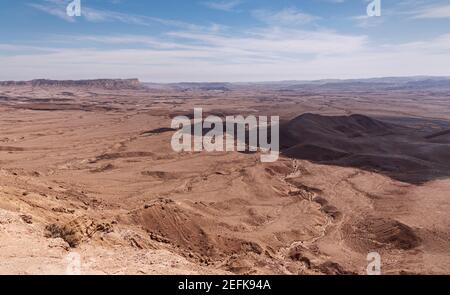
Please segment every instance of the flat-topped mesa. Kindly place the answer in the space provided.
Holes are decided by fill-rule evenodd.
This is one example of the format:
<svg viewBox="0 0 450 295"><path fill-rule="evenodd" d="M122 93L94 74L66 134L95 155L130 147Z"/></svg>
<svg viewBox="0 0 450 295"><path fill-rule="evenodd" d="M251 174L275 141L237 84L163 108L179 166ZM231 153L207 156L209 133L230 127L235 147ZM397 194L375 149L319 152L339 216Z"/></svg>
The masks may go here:
<svg viewBox="0 0 450 295"><path fill-rule="evenodd" d="M58 80L38 79L28 81L0 81L0 86L21 86L44 87L86 87L93 88L116 89L135 89L141 87L140 81L137 79L104 79L82 80Z"/></svg>

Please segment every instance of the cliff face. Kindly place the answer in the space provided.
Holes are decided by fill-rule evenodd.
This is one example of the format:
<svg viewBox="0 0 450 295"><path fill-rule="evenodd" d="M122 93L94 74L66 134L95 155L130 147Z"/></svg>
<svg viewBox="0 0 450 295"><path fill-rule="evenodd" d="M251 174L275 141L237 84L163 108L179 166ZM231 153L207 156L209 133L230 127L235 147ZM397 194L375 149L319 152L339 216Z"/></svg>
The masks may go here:
<svg viewBox="0 0 450 295"><path fill-rule="evenodd" d="M137 79L105 79L83 80L58 80L36 79L37 80L25 81L0 81L0 86L21 86L44 87L88 87L95 88L118 89L132 89L140 87L140 81Z"/></svg>

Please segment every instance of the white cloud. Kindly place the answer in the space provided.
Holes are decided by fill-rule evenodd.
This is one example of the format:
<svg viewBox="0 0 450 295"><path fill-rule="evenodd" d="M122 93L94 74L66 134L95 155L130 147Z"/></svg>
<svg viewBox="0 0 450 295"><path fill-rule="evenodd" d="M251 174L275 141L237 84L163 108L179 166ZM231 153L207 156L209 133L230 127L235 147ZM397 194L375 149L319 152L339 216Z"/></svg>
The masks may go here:
<svg viewBox="0 0 450 295"><path fill-rule="evenodd" d="M212 9L226 11L231 11L235 9L236 7L240 5L242 1L240 0L226 0L222 1L215 1L203 2L202 4Z"/></svg>
<svg viewBox="0 0 450 295"><path fill-rule="evenodd" d="M314 54L329 55L343 53L350 53L362 49L367 39L365 36L359 36L343 35L331 32L323 31L319 32L289 29L273 28L250 31L242 36L230 36L199 32L181 31L168 33L170 36L199 42L213 48L225 48L239 51L254 55L260 53L262 57L269 57L278 54L282 59L284 57L289 58L307 54Z"/></svg>
<svg viewBox="0 0 450 295"><path fill-rule="evenodd" d="M62 2L50 2L45 4L31 3L29 5L34 8L38 10L59 18L69 22L73 22L76 20L72 17L69 17L66 12L66 11L62 5L65 4Z"/></svg>
<svg viewBox="0 0 450 295"><path fill-rule="evenodd" d="M450 5L443 5L441 6L435 6L423 8L413 12L413 18L418 19L433 19L450 18Z"/></svg>
<svg viewBox="0 0 450 295"><path fill-rule="evenodd" d="M351 17L350 19L356 23L356 26L363 28L366 28L378 26L383 23L385 22L386 18L384 17L371 17L366 14L367 15L362 15Z"/></svg>
<svg viewBox="0 0 450 295"><path fill-rule="evenodd" d="M87 21L92 22L120 22L125 24L145 26L151 26L156 23L167 26L177 27L191 29L199 29L200 27L193 24L175 20L139 15L128 14L119 12L104 10L100 10L89 7L82 2L81 16ZM57 17L69 22L77 22L77 17L69 17L66 13L66 5L71 1L67 0L45 0L39 4L31 3L28 5L38 10Z"/></svg>
<svg viewBox="0 0 450 295"><path fill-rule="evenodd" d="M309 14L303 12L293 7L289 7L291 8L286 8L280 11L274 11L262 9L253 11L252 14L254 17L263 22L274 25L293 26L309 23L318 19L319 17Z"/></svg>
<svg viewBox="0 0 450 295"><path fill-rule="evenodd" d="M337 78L360 78L378 76L439 75L450 75L450 34L446 34L433 39L399 44L371 44L365 35L348 35L327 31L308 31L274 28L275 27L245 32L239 37L216 32L194 31L173 31L165 37L155 37L126 35L100 36L68 36L66 42L83 42L85 48L74 49L69 47L27 51L25 46L21 52L12 50L5 54L0 54L1 73L0 80L20 80L41 77L60 79L67 79L131 77L136 76L145 81L165 82L184 81L247 81ZM120 48L114 49L93 49L99 43L114 44ZM15 48L4 43L0 48Z"/></svg>

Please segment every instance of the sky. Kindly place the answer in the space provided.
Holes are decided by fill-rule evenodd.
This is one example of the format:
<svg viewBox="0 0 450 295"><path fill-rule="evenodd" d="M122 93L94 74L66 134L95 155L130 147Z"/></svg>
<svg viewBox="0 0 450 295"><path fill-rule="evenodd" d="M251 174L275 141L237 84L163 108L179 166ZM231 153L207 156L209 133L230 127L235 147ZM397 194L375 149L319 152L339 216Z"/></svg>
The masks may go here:
<svg viewBox="0 0 450 295"><path fill-rule="evenodd" d="M298 80L337 79L423 75L450 76L450 0L381 0L381 15L369 17L366 8L373 0L137 0L81 0L81 16L68 16L65 9L73 0L0 0L0 80L63 79L134 78L147 82L242 82Z"/></svg>

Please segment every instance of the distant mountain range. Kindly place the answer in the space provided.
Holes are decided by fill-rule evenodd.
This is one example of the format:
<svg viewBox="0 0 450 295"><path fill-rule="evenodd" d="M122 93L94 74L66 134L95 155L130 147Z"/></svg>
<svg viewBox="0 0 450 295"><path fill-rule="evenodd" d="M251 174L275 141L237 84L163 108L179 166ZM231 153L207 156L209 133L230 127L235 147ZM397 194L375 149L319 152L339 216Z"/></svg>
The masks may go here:
<svg viewBox="0 0 450 295"><path fill-rule="evenodd" d="M114 89L134 89L143 87L156 90L195 91L220 91L218 92L258 89L268 89L277 91L322 90L341 90L341 91L370 90L450 90L450 77L415 76L417 77L390 77L363 79L358 79L340 80L336 79L305 81L253 82L247 83L209 82L157 83L149 83L141 82L137 79L104 79L82 80L59 80L39 79L28 81L0 81L0 86L22 86L45 87L80 87Z"/></svg>
<svg viewBox="0 0 450 295"><path fill-rule="evenodd" d="M336 79L305 81L256 82L252 83L171 83L167 84L151 83L143 83L144 86L154 89L159 89L185 91L227 91L249 89L268 89L282 91L311 90L319 89L326 90L394 90L413 90L436 89L450 89L450 77L441 77L418 76L414 77L390 77L362 79L338 80Z"/></svg>
<svg viewBox="0 0 450 295"><path fill-rule="evenodd" d="M0 86L21 86L44 87L79 87L94 88L117 89L126 89L139 88L141 85L138 79L105 79L83 80L57 80L39 79L28 81L6 81L0 82Z"/></svg>

